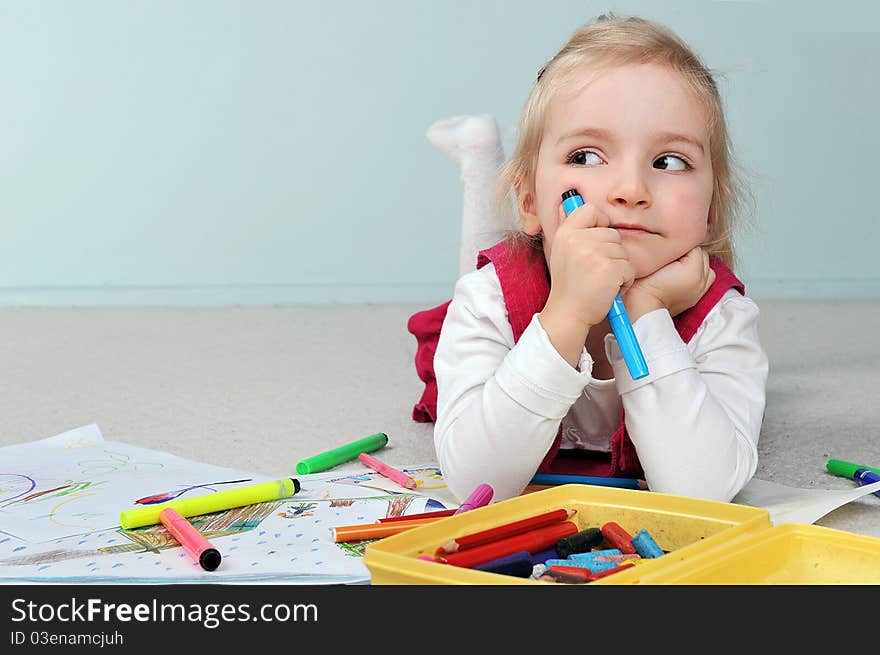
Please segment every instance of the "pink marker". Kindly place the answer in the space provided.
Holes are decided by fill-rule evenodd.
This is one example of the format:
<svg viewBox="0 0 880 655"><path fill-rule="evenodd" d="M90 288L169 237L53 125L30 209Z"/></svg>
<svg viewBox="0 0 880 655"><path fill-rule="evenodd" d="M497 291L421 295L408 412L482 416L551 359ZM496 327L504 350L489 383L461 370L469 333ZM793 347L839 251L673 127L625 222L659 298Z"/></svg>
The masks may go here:
<svg viewBox="0 0 880 655"><path fill-rule="evenodd" d="M407 489L414 489L416 485L415 479L392 467L365 453L361 453L357 456L363 464L376 471L386 478Z"/></svg>
<svg viewBox="0 0 880 655"><path fill-rule="evenodd" d="M189 521L173 508L167 507L160 512L160 521L169 532L180 544L189 555L205 570L212 571L218 567L221 561L221 556L219 552Z"/></svg>
<svg viewBox="0 0 880 655"><path fill-rule="evenodd" d="M487 505L493 499L494 491L490 485L483 483L478 486L467 498L456 511L455 515L466 511Z"/></svg>

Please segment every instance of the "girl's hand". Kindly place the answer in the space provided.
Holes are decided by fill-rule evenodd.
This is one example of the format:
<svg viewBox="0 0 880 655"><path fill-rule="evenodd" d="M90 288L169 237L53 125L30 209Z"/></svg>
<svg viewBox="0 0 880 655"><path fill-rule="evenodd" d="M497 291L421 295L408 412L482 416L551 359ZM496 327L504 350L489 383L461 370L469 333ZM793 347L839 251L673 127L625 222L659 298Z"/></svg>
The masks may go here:
<svg viewBox="0 0 880 655"><path fill-rule="evenodd" d="M709 267L709 254L698 245L682 257L666 265L648 276L636 280L623 296L628 315L632 321L653 310L665 307L673 317L694 306L712 285L715 279L715 272Z"/></svg>
<svg viewBox="0 0 880 655"><path fill-rule="evenodd" d="M550 294L539 319L555 348L571 365L576 366L589 329L605 319L616 294L633 283L634 271L617 230L610 229L610 219L594 206L587 204L578 208L566 217L560 204L560 224L553 237L548 265L551 278Z"/></svg>

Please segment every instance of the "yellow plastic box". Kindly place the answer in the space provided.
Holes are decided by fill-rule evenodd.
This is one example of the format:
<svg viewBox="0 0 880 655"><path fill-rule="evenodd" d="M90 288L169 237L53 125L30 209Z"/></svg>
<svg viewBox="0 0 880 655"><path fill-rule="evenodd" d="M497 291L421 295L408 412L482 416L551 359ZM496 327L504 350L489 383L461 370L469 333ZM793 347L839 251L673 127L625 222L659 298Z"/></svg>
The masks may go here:
<svg viewBox="0 0 880 655"><path fill-rule="evenodd" d="M880 539L815 525L791 523L747 535L716 545L709 551L699 552L661 569L644 572L639 581L644 584L808 584L812 585L835 584L880 584Z"/></svg>
<svg viewBox="0 0 880 655"><path fill-rule="evenodd" d="M661 557L641 562L636 566L596 581L590 584L636 584L645 576L736 538L767 531L771 526L768 511L758 508L643 491L575 484L568 484L530 493L453 516L367 545L364 561L370 572L372 584L551 584L543 582L420 560L418 556L433 555L439 546L452 538L502 525L534 515L561 508L577 510L572 519L581 531L613 520L632 535L644 527L666 553Z"/></svg>

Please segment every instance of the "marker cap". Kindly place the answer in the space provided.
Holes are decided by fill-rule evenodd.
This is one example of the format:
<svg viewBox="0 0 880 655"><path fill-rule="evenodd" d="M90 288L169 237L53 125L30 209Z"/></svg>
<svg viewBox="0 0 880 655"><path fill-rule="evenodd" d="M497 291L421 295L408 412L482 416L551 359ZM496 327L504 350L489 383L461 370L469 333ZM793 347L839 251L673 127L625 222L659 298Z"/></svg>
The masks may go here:
<svg viewBox="0 0 880 655"><path fill-rule="evenodd" d="M218 550L214 548L208 548L201 553L199 557L199 565L205 570L212 571L218 568L221 562L221 556Z"/></svg>

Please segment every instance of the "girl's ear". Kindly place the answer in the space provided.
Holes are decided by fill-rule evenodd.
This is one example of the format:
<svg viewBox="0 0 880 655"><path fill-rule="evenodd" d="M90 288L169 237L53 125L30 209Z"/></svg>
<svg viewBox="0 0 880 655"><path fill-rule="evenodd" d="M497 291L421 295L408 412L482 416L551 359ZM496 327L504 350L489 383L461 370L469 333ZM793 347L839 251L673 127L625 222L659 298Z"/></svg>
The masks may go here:
<svg viewBox="0 0 880 655"><path fill-rule="evenodd" d="M523 232L530 236L537 236L542 230L541 225L536 213L534 199L534 195L531 191L523 193L520 186L516 184L515 188L521 224Z"/></svg>

